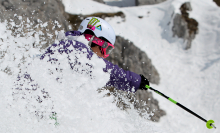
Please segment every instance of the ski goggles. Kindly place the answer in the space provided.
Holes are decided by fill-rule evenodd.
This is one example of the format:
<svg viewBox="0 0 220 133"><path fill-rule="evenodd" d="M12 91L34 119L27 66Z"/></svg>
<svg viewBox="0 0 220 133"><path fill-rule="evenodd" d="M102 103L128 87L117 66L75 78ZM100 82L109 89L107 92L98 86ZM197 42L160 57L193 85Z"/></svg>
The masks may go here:
<svg viewBox="0 0 220 133"><path fill-rule="evenodd" d="M101 46L101 50L100 48L102 54L104 55L104 58L107 58L114 48L114 47L115 46L110 43L103 40L99 38L94 36L95 35L85 34L84 33L85 38L89 41L89 45L91 48L91 44L94 43L100 46Z"/></svg>

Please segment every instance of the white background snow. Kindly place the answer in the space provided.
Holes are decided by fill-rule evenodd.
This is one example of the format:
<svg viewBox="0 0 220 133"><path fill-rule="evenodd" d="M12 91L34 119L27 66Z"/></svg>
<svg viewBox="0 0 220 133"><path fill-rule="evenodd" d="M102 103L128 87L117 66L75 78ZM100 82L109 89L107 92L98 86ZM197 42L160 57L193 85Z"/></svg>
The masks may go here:
<svg viewBox="0 0 220 133"><path fill-rule="evenodd" d="M124 23L120 17L110 18L105 18L113 27L117 35L119 35L131 41L138 47L147 53L160 75L161 80L159 85L152 84L152 87L160 91L174 99L208 120L213 118L217 129L207 129L204 122L175 105L159 95L154 93L154 97L158 99L160 107L166 111L167 115L161 118L160 123L154 123L139 117L137 111L132 109L127 112L123 111L116 107L112 97L103 97L107 92L98 93L97 88L102 86L108 79L109 75L102 72L103 63L94 56L91 61L85 61L85 55L76 53L72 53L72 55L82 60L82 64L78 67L94 71L92 74L93 79L86 73L81 74L70 70L69 65L65 59L65 55L61 56L56 56L61 64L59 68L65 70L61 73L55 71L56 64L51 64L33 57L44 52L37 48L33 48L32 43L38 42L40 33L36 32L34 37L29 32L25 37L17 36L18 37L11 36L11 31L6 28L9 22L0 23L0 52L1 56L0 61L0 78L0 126L1 132L7 133L10 132L62 132L66 133L71 132L92 132L96 133L111 132L126 132L172 133L216 133L220 132L219 128L220 115L219 117L220 105L220 43L220 8L211 0L190 0L191 4L193 10L189 13L191 17L197 20L199 24L199 31L192 43L192 47L188 50L183 50L184 43L183 40L172 36L172 22L168 25L170 21L173 13L179 13L179 7L187 0L169 0L160 4L147 6L131 7L124 8L112 7L89 0L63 0L67 12L75 14L90 14L98 12L112 12L123 11L127 17ZM18 74L22 74L26 72L30 73L32 81L40 87L35 91L28 91L24 89L30 87L26 81L24 77L22 81L16 81ZM41 104L36 101L37 96L43 96L42 89L49 93L50 97L42 102ZM57 121L59 125L55 126L55 120L49 118L52 112L56 112ZM15 89L17 83L24 82L23 90L19 91ZM41 119L34 114L36 110L43 113L44 118ZM2 72L7 67L11 69L11 76ZM94 68L86 68L86 63L92 64ZM58 83L55 77L62 77ZM23 58L24 56L26 61L22 64ZM138 16L144 16L139 20Z"/></svg>

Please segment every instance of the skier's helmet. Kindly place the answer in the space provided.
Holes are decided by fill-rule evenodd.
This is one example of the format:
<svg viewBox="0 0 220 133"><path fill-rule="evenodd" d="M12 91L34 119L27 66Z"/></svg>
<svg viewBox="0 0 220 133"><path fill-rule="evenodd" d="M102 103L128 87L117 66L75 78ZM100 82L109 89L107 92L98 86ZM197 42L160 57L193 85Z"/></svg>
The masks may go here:
<svg viewBox="0 0 220 133"><path fill-rule="evenodd" d="M83 33L87 30L91 30L95 35L95 36L99 38L99 37L103 37L104 38L108 41L113 45L114 45L115 41L115 33L113 29L110 24L109 24L104 20L98 17L89 17L85 19L84 19L81 23L78 29L81 33Z"/></svg>

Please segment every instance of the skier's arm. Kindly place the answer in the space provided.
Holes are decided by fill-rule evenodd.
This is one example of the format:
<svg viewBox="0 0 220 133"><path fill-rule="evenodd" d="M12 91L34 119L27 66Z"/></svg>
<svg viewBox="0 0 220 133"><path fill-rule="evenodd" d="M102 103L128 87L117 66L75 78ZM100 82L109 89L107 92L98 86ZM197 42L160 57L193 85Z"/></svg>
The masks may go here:
<svg viewBox="0 0 220 133"><path fill-rule="evenodd" d="M106 72L110 72L110 79L108 83L105 85L109 86L113 86L118 89L121 90L133 92L135 92L139 89L141 82L141 76L135 73L130 71L126 71L116 65L114 65L110 62L104 59L104 60L106 63L106 68L103 70Z"/></svg>

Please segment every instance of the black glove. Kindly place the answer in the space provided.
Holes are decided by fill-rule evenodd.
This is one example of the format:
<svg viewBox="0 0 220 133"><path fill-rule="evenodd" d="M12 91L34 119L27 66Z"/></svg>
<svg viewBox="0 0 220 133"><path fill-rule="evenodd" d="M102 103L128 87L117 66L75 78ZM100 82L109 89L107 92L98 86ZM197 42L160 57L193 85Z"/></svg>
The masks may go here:
<svg viewBox="0 0 220 133"><path fill-rule="evenodd" d="M149 82L147 78L146 79L143 75L139 75L141 76L141 83L139 89L143 90L147 90L148 89L144 86L148 85L149 87Z"/></svg>

